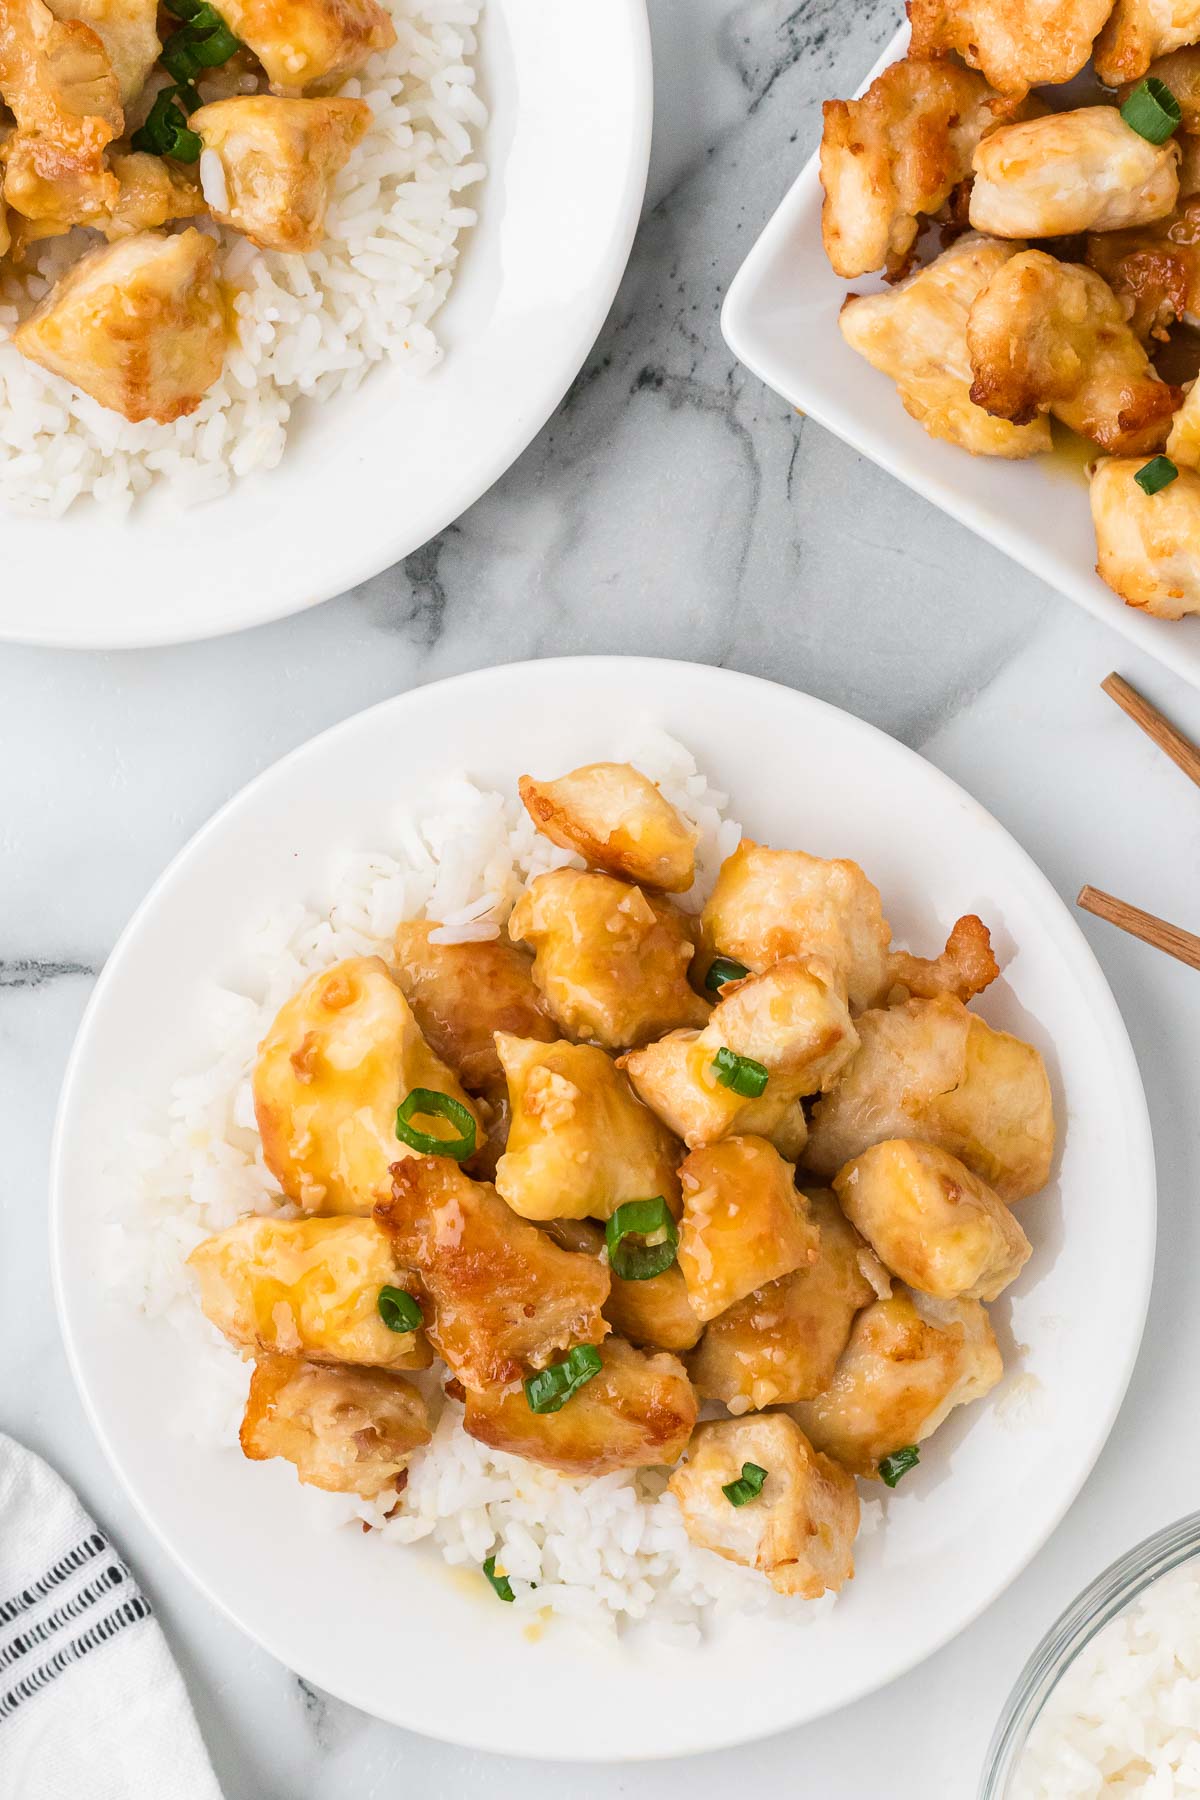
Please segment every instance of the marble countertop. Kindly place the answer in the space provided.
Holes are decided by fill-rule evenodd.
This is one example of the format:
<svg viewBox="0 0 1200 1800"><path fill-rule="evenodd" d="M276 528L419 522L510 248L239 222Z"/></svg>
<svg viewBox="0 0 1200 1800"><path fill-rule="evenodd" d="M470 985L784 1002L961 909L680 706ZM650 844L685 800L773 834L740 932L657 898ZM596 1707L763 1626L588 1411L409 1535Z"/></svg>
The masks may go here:
<svg viewBox="0 0 1200 1800"><path fill-rule="evenodd" d="M65 1366L51 1299L44 1220L48 1146L61 1069L96 972L150 881L215 807L261 768L323 727L412 684L488 663L567 652L638 652L711 662L767 675L846 707L901 738L961 782L1021 840L1068 899L1088 880L1186 925L1200 925L1200 800L1097 689L1114 666L1199 737L1200 696L793 412L735 364L719 336L718 307L730 276L816 138L821 97L851 91L894 27L891 4L783 6L762 0L650 0L657 66L657 138L644 222L611 319L564 406L513 470L459 522L403 564L334 603L254 634L177 650L107 656L0 649L0 1131L5 1238L0 1261L0 1425L51 1459L124 1548L154 1601L186 1676L227 1800L330 1800L398 1793L655 1798L723 1794L751 1770L765 1789L851 1800L886 1789L897 1800L969 1800L995 1716L1033 1642L1086 1579L1133 1541L1198 1503L1200 1472L1191 1365L1200 1348L1200 1124L1189 1074L1200 1062L1200 978L1092 920L1083 921L1127 1020L1149 1095L1159 1160L1161 1253L1142 1354L1113 1436L1078 1502L1033 1566L983 1618L920 1670L851 1710L756 1747L682 1763L595 1770L497 1760L405 1735L315 1691L256 1649L191 1590L133 1514L90 1434Z"/></svg>

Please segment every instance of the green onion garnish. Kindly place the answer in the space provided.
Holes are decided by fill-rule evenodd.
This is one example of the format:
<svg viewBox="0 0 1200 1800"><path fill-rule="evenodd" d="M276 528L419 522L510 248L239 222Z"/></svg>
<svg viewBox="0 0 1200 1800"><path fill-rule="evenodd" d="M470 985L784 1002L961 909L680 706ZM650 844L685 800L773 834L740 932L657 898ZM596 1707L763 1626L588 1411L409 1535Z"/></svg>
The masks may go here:
<svg viewBox="0 0 1200 1800"><path fill-rule="evenodd" d="M716 993L726 984L743 979L750 974L749 969L733 959L719 956L711 964L705 978L704 986L707 992Z"/></svg>
<svg viewBox="0 0 1200 1800"><path fill-rule="evenodd" d="M1156 456L1135 473L1134 478L1137 485L1149 496L1156 494L1176 479L1179 472L1177 467L1171 459L1161 454Z"/></svg>
<svg viewBox="0 0 1200 1800"><path fill-rule="evenodd" d="M468 1108L452 1097L436 1090L417 1088L410 1092L398 1110L395 1129L397 1138L422 1155L443 1156L462 1161L474 1152L476 1144L476 1123ZM446 1138L422 1132L414 1128L409 1121L417 1115L442 1118L458 1128L460 1136Z"/></svg>
<svg viewBox="0 0 1200 1800"><path fill-rule="evenodd" d="M1181 111L1178 101L1168 86L1156 77L1147 77L1136 86L1120 108L1121 116L1127 125L1148 141L1156 145L1164 143L1178 128L1181 122Z"/></svg>
<svg viewBox="0 0 1200 1800"><path fill-rule="evenodd" d="M726 1047L721 1047L711 1066L716 1075L718 1082L743 1097L756 1098L762 1094L768 1082L768 1071L765 1066L751 1058L741 1056Z"/></svg>
<svg viewBox="0 0 1200 1800"><path fill-rule="evenodd" d="M183 0L176 9L188 22L169 36L163 46L159 59L177 81L191 83L202 70L222 65L241 47L239 41L216 10L205 0ZM189 10L181 12L185 4Z"/></svg>
<svg viewBox="0 0 1200 1800"><path fill-rule="evenodd" d="M389 1330L399 1333L408 1333L418 1330L423 1323L423 1313L421 1307L414 1297L404 1289L393 1286L382 1286L377 1297L377 1309L382 1320Z"/></svg>
<svg viewBox="0 0 1200 1800"><path fill-rule="evenodd" d="M920 1459L918 1447L913 1444L893 1452L881 1460L878 1467L879 1476L889 1488L895 1488L901 1477L918 1464Z"/></svg>
<svg viewBox="0 0 1200 1800"><path fill-rule="evenodd" d="M731 1505L739 1508L759 1497L769 1472L758 1465L748 1462L742 1465L741 1477L722 1487L722 1491Z"/></svg>
<svg viewBox="0 0 1200 1800"><path fill-rule="evenodd" d="M585 1384L601 1371L602 1361L599 1352L590 1343L573 1346L564 1361L550 1366L525 1380L523 1385L530 1410L539 1414L556 1413Z"/></svg>
<svg viewBox="0 0 1200 1800"><path fill-rule="evenodd" d="M616 1208L606 1224L605 1234L610 1266L621 1280L638 1281L650 1279L664 1272L675 1260L679 1233L663 1196L653 1198L627 1202Z"/></svg>
<svg viewBox="0 0 1200 1800"><path fill-rule="evenodd" d="M503 1601L510 1603L514 1601L514 1594L510 1583L505 1576L496 1574L495 1569L496 1560L494 1554L481 1565L486 1578L499 1598Z"/></svg>
<svg viewBox="0 0 1200 1800"><path fill-rule="evenodd" d="M186 113L176 102L177 96L183 98L188 112L195 108L187 104L184 87L166 87L157 94L145 123L131 136L132 149L187 162L198 161L203 146L200 136L188 129Z"/></svg>

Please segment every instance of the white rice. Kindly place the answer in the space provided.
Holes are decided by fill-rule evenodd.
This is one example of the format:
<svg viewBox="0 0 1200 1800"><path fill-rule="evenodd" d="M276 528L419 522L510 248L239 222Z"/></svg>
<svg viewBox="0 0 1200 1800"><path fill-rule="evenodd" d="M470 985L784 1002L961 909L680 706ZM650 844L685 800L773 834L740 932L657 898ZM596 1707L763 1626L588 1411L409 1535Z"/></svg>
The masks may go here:
<svg viewBox="0 0 1200 1800"><path fill-rule="evenodd" d="M1035 1726L1014 1777L1011 1800L1117 1800L1136 1795L1145 1800L1194 1800L1200 1793L1200 1571L1190 1563L1161 1578L1092 1640L1058 1683Z"/></svg>
<svg viewBox="0 0 1200 1800"><path fill-rule="evenodd" d="M352 851L320 904L285 908L261 924L253 942L257 978L252 995L214 988L209 999L214 1062L202 1072L175 1080L162 1126L126 1144L120 1169L124 1193L110 1220L107 1278L122 1298L185 1335L195 1389L177 1411L186 1429L207 1447L235 1449L248 1377L246 1365L202 1316L183 1262L194 1245L249 1211L294 1214L263 1164L250 1093L256 1048L278 1008L309 974L349 955L388 954L398 921L420 915L442 921L447 942L496 936L525 881L545 868L579 861L540 838L517 799L458 777L444 780L421 813L398 817L387 850ZM776 1596L764 1578L691 1546L661 1472L618 1473L598 1479L573 1479L483 1447L459 1429L460 1406L441 1397L442 1369L423 1384L441 1417L432 1444L413 1458L399 1512L388 1521L391 1494L376 1503L304 1489L296 1495L318 1526L372 1523L382 1544L428 1540L448 1563L476 1569L491 1554L509 1576L520 1612L564 1614L603 1629L648 1616L678 1639L696 1639L705 1608L774 1608L792 1619L821 1617L834 1599L801 1603ZM642 729L617 753L638 764L699 830L699 878L689 902L697 907L741 833L687 751L657 729ZM864 1504L864 1532L879 1524L880 1507Z"/></svg>
<svg viewBox="0 0 1200 1800"><path fill-rule="evenodd" d="M371 365L386 357L417 378L429 372L443 355L429 323L450 290L459 232L477 219L461 195L485 174L473 147L487 119L472 67L481 0L390 0L398 41L338 91L368 101L375 121L337 180L321 248L304 256L260 251L239 234L204 224L222 242L220 276L234 291L237 341L229 346L223 375L192 415L171 425L132 424L21 356L8 339L16 326L81 250L100 240L81 232L48 242L19 279L7 264L0 275L0 503L22 512L58 517L82 494L124 510L156 480L165 480L183 505L212 499L249 471L276 467L283 453L293 404L356 388ZM206 193L213 195L224 180L219 162L200 171Z"/></svg>

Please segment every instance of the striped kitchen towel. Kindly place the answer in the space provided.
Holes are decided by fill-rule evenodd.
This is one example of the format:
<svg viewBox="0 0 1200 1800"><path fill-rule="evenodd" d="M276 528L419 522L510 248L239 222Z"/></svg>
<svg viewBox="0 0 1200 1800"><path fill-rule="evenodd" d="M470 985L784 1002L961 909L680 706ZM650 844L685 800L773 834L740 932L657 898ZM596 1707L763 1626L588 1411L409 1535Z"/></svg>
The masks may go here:
<svg viewBox="0 0 1200 1800"><path fill-rule="evenodd" d="M0 1800L202 1800L221 1799L181 1678L146 1599L123 1560L68 1489L42 1460L0 1432Z"/></svg>

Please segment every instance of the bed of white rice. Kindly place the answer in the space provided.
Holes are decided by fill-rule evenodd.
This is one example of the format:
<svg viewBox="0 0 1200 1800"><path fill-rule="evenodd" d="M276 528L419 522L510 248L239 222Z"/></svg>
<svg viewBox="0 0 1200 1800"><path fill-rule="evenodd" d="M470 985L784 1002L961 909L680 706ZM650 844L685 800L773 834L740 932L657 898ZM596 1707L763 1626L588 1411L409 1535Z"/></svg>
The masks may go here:
<svg viewBox="0 0 1200 1800"><path fill-rule="evenodd" d="M323 245L307 256L260 251L239 235L204 224L222 242L221 277L232 289L238 341L230 346L223 375L192 415L171 425L131 424L20 355L8 340L15 327L83 246L83 233L49 242L22 278L0 273L0 503L23 512L59 516L82 494L123 509L156 480L167 480L178 500L188 505L221 495L238 476L277 465L284 451L293 407L302 398L321 400L357 386L371 366L386 357L420 378L442 355L430 323L452 284L459 233L477 218L462 197L485 173L475 150L486 119L473 68L481 0L391 0L398 41L338 91L367 99L375 122L337 180Z"/></svg>
<svg viewBox="0 0 1200 1800"><path fill-rule="evenodd" d="M1011 1800L1188 1800L1200 1795L1200 1567L1189 1563L1158 1580L1087 1645L1056 1686L1032 1732L1013 1781Z"/></svg>
<svg viewBox="0 0 1200 1800"><path fill-rule="evenodd" d="M348 853L330 892L311 907L291 906L263 922L252 945L256 979L250 992L211 994L212 1064L173 1083L166 1119L131 1144L137 1179L120 1194L110 1227L108 1279L130 1303L166 1320L189 1340L193 1388L178 1413L201 1444L235 1452L248 1368L201 1315L183 1261L201 1239L250 1211L292 1213L262 1162L249 1082L257 1045L278 1007L309 974L351 954L389 954L394 927L405 916L438 918L448 940L496 937L525 880L545 868L577 860L538 837L515 796L481 789L464 776L445 780L419 815L398 817L385 848ZM443 1369L424 1384L440 1419L432 1444L414 1458L398 1513L385 1520L392 1496L376 1504L296 1488L296 1503L310 1509L315 1527L376 1526L380 1546L428 1541L450 1563L477 1569L490 1554L510 1577L518 1612L567 1614L603 1630L647 1615L677 1638L695 1637L705 1609L729 1606L785 1609L789 1617L814 1618L834 1603L783 1601L763 1578L690 1545L661 1472L623 1473L580 1481L486 1449L459 1429L460 1407L442 1396ZM639 765L700 832L697 885L683 903L697 907L741 832L686 750L657 730L643 730L612 752ZM878 1523L879 1503L865 1503L864 1530Z"/></svg>

